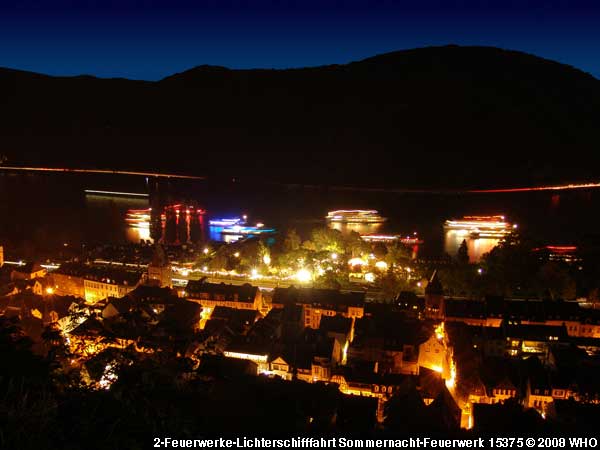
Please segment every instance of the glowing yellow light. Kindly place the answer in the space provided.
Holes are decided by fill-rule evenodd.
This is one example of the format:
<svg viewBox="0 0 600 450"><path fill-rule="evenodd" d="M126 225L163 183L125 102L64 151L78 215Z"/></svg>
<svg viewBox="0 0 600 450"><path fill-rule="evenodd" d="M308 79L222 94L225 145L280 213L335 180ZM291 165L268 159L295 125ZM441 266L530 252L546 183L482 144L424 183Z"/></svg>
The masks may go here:
<svg viewBox="0 0 600 450"><path fill-rule="evenodd" d="M312 279L312 275L310 271L304 268L299 270L296 274L296 279L301 282L308 282Z"/></svg>
<svg viewBox="0 0 600 450"><path fill-rule="evenodd" d="M202 271L206 272L208 269L208 267L207 266L203 266L202 269Z"/></svg>
<svg viewBox="0 0 600 450"><path fill-rule="evenodd" d="M434 329L437 339L439 339L440 340L444 338L444 323L442 322Z"/></svg>
<svg viewBox="0 0 600 450"><path fill-rule="evenodd" d="M439 373L442 373L443 370L441 366L440 366L434 365L436 366L432 366L431 369Z"/></svg>
<svg viewBox="0 0 600 450"><path fill-rule="evenodd" d="M239 252L235 252L234 255L237 259L240 255L240 253Z"/></svg>
<svg viewBox="0 0 600 450"><path fill-rule="evenodd" d="M266 254L263 256L263 260L264 264L269 265L270 265L271 261L271 259L270 255Z"/></svg>
<svg viewBox="0 0 600 450"><path fill-rule="evenodd" d="M209 249L208 248L204 248L203 251L204 254L208 254L209 253Z"/></svg>
<svg viewBox="0 0 600 450"><path fill-rule="evenodd" d="M48 294L52 294L54 293L54 289L52 287L48 287L47 289L46 287L46 293Z"/></svg>
<svg viewBox="0 0 600 450"><path fill-rule="evenodd" d="M364 277L367 282L374 282L375 280L375 276L374 274L369 272L370 273L366 273Z"/></svg>
<svg viewBox="0 0 600 450"><path fill-rule="evenodd" d="M343 349L342 364L343 365L345 365L347 362L347 350L348 352L349 343L347 340L346 342Z"/></svg>
<svg viewBox="0 0 600 450"><path fill-rule="evenodd" d="M378 269L382 270L386 270L388 268L388 264L384 261L377 261L375 265Z"/></svg>
<svg viewBox="0 0 600 450"><path fill-rule="evenodd" d="M349 265L354 266L359 265L363 265L367 263L362 259L357 257L354 258L350 259L348 262Z"/></svg>
<svg viewBox="0 0 600 450"><path fill-rule="evenodd" d="M338 254L336 253L332 253L331 255L331 259L333 260L337 260L338 256Z"/></svg>
<svg viewBox="0 0 600 450"><path fill-rule="evenodd" d="M451 390L455 387L456 379L456 368L454 362L455 361L451 361L450 374L450 378L448 378L445 382L447 388Z"/></svg>

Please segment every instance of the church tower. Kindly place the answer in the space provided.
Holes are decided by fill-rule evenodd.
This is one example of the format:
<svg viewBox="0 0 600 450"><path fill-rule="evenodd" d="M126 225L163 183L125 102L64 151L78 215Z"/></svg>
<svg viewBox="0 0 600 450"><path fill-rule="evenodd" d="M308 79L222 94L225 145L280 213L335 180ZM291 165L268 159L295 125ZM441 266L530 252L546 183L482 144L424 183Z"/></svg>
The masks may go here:
<svg viewBox="0 0 600 450"><path fill-rule="evenodd" d="M167 287L172 288L172 280L171 267L162 245L157 243L155 246L155 251L151 262L148 267L148 283L162 287Z"/></svg>
<svg viewBox="0 0 600 450"><path fill-rule="evenodd" d="M437 270L435 270L430 280L425 289L425 316L432 319L439 319L443 320L445 316L445 310L443 286L442 285L437 274Z"/></svg>

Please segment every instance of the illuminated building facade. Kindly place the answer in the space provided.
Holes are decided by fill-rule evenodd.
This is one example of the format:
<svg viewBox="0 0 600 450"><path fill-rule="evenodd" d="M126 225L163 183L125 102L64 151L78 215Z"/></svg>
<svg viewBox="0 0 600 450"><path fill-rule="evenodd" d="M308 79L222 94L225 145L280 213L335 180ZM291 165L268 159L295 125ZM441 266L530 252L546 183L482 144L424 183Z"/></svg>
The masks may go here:
<svg viewBox="0 0 600 450"><path fill-rule="evenodd" d="M117 278L100 277L84 278L84 289L86 302L92 304L109 297L121 297L135 289L141 278L140 278L138 274L136 282L135 277Z"/></svg>
<svg viewBox="0 0 600 450"><path fill-rule="evenodd" d="M201 280L189 280L186 289L187 299L199 303L205 308L212 310L218 306L222 306L237 309L247 309L260 310L262 307L262 293L258 287L247 284L240 285L208 283Z"/></svg>
<svg viewBox="0 0 600 450"><path fill-rule="evenodd" d="M115 269L98 268L81 264L72 263L68 263L60 266L56 271L52 272L52 276L55 293L59 295L70 295L85 299L87 303L92 304L109 297L121 297L132 291L136 286L145 281L145 276L139 272Z"/></svg>
<svg viewBox="0 0 600 450"><path fill-rule="evenodd" d="M445 375L445 379L449 373L449 361L448 363L446 348L443 342L443 338L441 339L434 334L425 342L419 345L419 352L418 361L419 367L423 367Z"/></svg>

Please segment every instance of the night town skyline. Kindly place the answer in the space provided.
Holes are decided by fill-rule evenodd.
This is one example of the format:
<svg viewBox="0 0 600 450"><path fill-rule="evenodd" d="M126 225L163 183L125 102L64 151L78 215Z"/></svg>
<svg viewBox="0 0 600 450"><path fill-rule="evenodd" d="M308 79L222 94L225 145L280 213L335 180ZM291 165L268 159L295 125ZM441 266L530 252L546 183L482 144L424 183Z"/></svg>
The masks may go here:
<svg viewBox="0 0 600 450"><path fill-rule="evenodd" d="M600 5L593 1L291 0L9 0L0 2L0 318L0 447L20 450L182 448L460 448L596 448L600 416L600 100Z"/></svg>

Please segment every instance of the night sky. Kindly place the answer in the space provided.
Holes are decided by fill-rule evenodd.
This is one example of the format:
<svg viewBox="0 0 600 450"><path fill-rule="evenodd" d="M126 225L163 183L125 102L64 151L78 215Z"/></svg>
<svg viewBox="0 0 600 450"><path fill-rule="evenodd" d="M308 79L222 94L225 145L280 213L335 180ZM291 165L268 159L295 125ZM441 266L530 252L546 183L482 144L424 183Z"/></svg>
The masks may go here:
<svg viewBox="0 0 600 450"><path fill-rule="evenodd" d="M575 0L551 1L528 0L452 1L415 0L409 1L377 0L373 1L313 0L294 1L238 0L193 1L188 0L1 0L0 5L0 66L58 75L89 74L104 77L122 77L153 80L202 64L221 65L233 68L285 68L347 62L394 50L452 43L462 45L487 45L520 50L575 66L600 78L600 25L600 2Z"/></svg>

